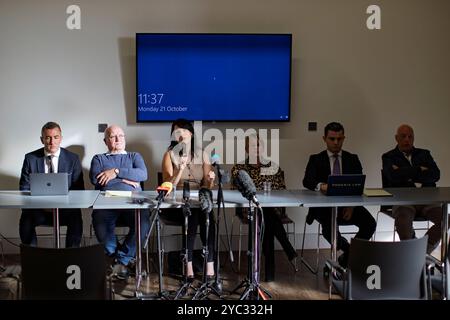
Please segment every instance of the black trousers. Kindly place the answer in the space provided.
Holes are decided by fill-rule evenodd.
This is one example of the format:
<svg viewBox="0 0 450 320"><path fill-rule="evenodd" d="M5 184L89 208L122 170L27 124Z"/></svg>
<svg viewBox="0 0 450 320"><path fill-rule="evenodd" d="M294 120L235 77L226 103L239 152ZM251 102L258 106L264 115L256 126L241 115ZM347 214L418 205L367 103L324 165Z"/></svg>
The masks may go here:
<svg viewBox="0 0 450 320"><path fill-rule="evenodd" d="M263 210L265 225L262 248L265 260L265 281L273 281L275 277L275 266L274 243L275 238L278 240L289 260L293 259L298 255L289 240L285 229L279 216L276 212L275 208L264 208Z"/></svg>
<svg viewBox="0 0 450 320"><path fill-rule="evenodd" d="M338 208L337 225L353 225L357 226L359 230L355 236L357 238L369 240L372 236L376 229L376 222L375 220L368 210L361 206L353 207L353 213L351 219L347 220L343 219L343 208ZM332 208L314 208L315 219L321 224L323 235L327 241L331 243L331 216ZM344 254L348 254L349 248L349 243L341 234L338 229L337 238L337 249L342 250Z"/></svg>
<svg viewBox="0 0 450 320"><path fill-rule="evenodd" d="M212 210L209 214L208 242L206 245L206 213L202 212L199 208L191 208L191 214L188 218L187 243L188 255L188 261L193 261L193 251L198 227L200 227L200 237L203 246L207 245L208 249L208 262L211 262L215 260L215 244L216 224ZM182 227L183 231L183 247L186 248L184 233L184 217L182 209L163 209L160 216L162 222L171 225L178 225Z"/></svg>
<svg viewBox="0 0 450 320"><path fill-rule="evenodd" d="M37 240L35 228L38 226L53 226L53 215L51 211L36 209L23 209L20 219L19 226L19 232L22 244L36 246ZM79 247L81 242L83 227L82 217L80 209L61 209L59 212L60 226L67 226L66 243L66 247Z"/></svg>

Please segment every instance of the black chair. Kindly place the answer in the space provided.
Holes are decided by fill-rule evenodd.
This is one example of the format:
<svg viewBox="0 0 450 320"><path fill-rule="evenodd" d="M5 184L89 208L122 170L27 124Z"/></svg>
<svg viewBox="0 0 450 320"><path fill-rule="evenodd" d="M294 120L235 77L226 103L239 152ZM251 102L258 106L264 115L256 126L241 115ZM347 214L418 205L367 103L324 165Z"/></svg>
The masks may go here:
<svg viewBox="0 0 450 320"><path fill-rule="evenodd" d="M24 245L20 245L22 274L21 273L22 291L22 299L57 300L71 300L75 299L80 300L102 300L111 298L107 286L106 261L103 245L99 244L91 246L76 248L63 248L62 249L33 247Z"/></svg>
<svg viewBox="0 0 450 320"><path fill-rule="evenodd" d="M340 265L333 261L326 262L337 270L337 277L344 280L333 280L333 285L341 296L345 299L371 300L388 299L428 299L428 293L426 279L426 258L427 236L418 239L414 239L397 242L376 242L353 238L350 245L349 260L349 265L347 269L343 269Z"/></svg>

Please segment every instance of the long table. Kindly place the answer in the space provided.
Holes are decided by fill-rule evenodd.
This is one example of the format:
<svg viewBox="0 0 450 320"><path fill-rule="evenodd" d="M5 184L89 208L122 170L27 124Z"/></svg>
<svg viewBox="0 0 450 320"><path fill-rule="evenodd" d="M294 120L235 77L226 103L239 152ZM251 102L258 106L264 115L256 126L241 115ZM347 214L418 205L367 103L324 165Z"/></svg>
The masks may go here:
<svg viewBox="0 0 450 320"><path fill-rule="evenodd" d="M74 191L69 191L69 195L53 196L31 196L29 191L0 191L0 209L51 209L53 213L53 222L54 245L56 248L60 248L59 209L83 209L92 207L99 194L99 191L92 190Z"/></svg>

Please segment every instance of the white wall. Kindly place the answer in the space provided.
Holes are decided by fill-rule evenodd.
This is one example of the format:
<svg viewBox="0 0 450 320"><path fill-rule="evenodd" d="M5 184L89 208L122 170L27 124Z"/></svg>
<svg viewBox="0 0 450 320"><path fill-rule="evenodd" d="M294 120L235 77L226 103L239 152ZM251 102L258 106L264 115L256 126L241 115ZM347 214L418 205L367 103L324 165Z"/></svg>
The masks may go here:
<svg viewBox="0 0 450 320"><path fill-rule="evenodd" d="M42 124L50 120L59 122L63 127L64 146L79 146L74 149L81 155L84 169L88 170L92 155L104 151L101 134L97 133L97 123L116 123L125 127L129 148L143 153L151 174L148 186L156 186L156 174L169 138L169 124L135 124L135 76L134 37L136 32L186 32L293 33L292 108L290 123L257 123L237 124L243 127L279 128L281 139L281 165L287 173L288 188L299 188L309 154L324 149L321 139L323 126L330 121L341 121L346 129L345 149L358 153L363 164L369 186L380 186L381 154L394 146L394 129L403 122L411 124L416 130L416 145L430 149L442 171L440 186L448 186L450 182L449 164L450 152L446 142L450 102L450 21L448 17L450 2L446 0L398 0L394 1L336 0L152 0L64 1L0 0L0 151L0 189L16 189L24 153L40 147L39 135ZM17 238L19 211L2 209L0 217L0 233L10 238ZM72 32L66 28L66 9L71 3L81 6L82 30ZM381 5L382 30L370 31L366 28L366 7L371 4ZM298 234L303 231L303 211L290 209L288 213L296 219ZM307 121L318 121L319 132L307 132ZM236 127L233 123L203 125L222 129Z"/></svg>

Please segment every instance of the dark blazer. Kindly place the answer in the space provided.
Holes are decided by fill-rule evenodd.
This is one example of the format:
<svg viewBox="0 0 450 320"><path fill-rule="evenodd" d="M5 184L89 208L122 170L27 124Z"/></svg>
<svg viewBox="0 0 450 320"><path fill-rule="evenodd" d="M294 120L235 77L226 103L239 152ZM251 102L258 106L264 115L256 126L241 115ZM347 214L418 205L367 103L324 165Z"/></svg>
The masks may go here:
<svg viewBox="0 0 450 320"><path fill-rule="evenodd" d="M67 172L69 175L69 190L84 190L84 184L81 164L78 155L63 148L62 147L58 163L58 172ZM23 191L26 190L30 190L30 173L45 173L44 159L45 160L44 148L39 149L25 155L25 158L23 163L19 185L19 189Z"/></svg>
<svg viewBox="0 0 450 320"><path fill-rule="evenodd" d="M440 170L432 157L430 151L425 149L413 148L411 155L411 164L400 150L397 147L382 155L383 173L383 187L415 187L414 182L421 183L423 187L435 187L437 182L440 178ZM422 166L428 168L428 170L423 171L419 168ZM400 167L396 170L393 169L393 165Z"/></svg>
<svg viewBox="0 0 450 320"><path fill-rule="evenodd" d="M303 186L306 188L314 191L318 183L327 183L329 174L331 174L330 161L326 150L310 156L305 172L303 182ZM362 174L362 166L357 155L342 150L342 174ZM307 221L310 225L316 217L316 214L324 209L330 210L326 208L310 208Z"/></svg>
<svg viewBox="0 0 450 320"><path fill-rule="evenodd" d="M305 172L305 175L303 181L303 186L308 189L315 190L318 183L327 183L328 177L331 173L330 165L330 161L326 150L317 154L311 155L308 162ZM342 174L362 174L362 167L358 157L356 154L352 154L346 151L342 151Z"/></svg>

